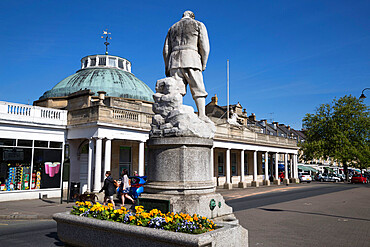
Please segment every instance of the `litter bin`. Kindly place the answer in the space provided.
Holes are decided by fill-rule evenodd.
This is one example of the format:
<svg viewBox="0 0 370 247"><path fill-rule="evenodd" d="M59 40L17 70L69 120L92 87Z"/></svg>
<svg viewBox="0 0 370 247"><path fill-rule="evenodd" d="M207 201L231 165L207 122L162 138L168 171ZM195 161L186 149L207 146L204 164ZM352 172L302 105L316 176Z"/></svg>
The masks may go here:
<svg viewBox="0 0 370 247"><path fill-rule="evenodd" d="M70 192L70 200L72 200L72 201L76 199L76 196L74 196L80 194L80 183L72 182L71 181Z"/></svg>

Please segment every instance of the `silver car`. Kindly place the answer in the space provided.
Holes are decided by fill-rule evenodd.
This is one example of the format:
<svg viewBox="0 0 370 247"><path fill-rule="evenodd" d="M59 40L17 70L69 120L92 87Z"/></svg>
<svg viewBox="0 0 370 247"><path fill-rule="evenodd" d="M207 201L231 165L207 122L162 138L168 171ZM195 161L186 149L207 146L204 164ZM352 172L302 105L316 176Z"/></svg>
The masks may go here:
<svg viewBox="0 0 370 247"><path fill-rule="evenodd" d="M304 182L310 183L312 180L312 178L310 174L306 172L301 172L303 173L299 173L299 178L301 183Z"/></svg>
<svg viewBox="0 0 370 247"><path fill-rule="evenodd" d="M322 182L326 181L324 182L340 182L341 180L342 179L335 174L327 174L325 173L321 175L320 181Z"/></svg>

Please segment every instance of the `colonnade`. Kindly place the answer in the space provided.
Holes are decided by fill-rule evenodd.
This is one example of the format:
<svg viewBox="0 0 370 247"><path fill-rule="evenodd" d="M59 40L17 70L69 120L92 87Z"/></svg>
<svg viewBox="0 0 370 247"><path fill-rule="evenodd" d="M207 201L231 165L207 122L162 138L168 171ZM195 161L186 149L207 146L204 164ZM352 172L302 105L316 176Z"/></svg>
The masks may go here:
<svg viewBox="0 0 370 247"><path fill-rule="evenodd" d="M288 184L291 182L295 183L299 181L298 176L298 160L296 151L290 153L285 151L277 152L267 151L263 150L233 149L240 152L240 168L239 181L238 186L242 188L246 187L244 164L245 152L249 152L252 153L253 161L253 174L252 172L253 179L251 182L251 186L257 187L259 186L258 175L258 152L264 154L264 174L263 185L269 186L270 182L269 177L273 176L274 180L272 181L276 184L280 184L279 173L278 174L279 168L278 169L279 161L279 154L283 155L284 159L284 184ZM231 172L231 163L230 158L231 148L220 148L224 150L226 149L225 174L225 181L224 188L228 189L232 189ZM270 175L269 172L269 154L273 154L273 160L275 161L270 170ZM214 174L214 158L211 159L212 174ZM212 150L212 158L214 155L214 147ZM289 161L289 167L288 164L288 159Z"/></svg>
<svg viewBox="0 0 370 247"><path fill-rule="evenodd" d="M105 176L105 171L110 171L111 169L112 142L112 139L102 138L90 138L89 141L88 159L87 174L87 190L90 191L97 192L101 189ZM139 149L138 166L138 172L139 176L144 176L144 166L145 160L144 156L145 150L145 142L139 140L138 145ZM92 184L92 171L94 171L94 180ZM103 154L103 142L104 144L104 161L102 160Z"/></svg>

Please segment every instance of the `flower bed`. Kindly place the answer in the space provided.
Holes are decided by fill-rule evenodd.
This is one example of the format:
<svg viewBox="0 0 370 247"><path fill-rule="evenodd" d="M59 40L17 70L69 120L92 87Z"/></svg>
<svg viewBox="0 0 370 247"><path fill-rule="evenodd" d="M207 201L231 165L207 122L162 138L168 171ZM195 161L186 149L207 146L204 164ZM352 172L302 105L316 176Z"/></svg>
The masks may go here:
<svg viewBox="0 0 370 247"><path fill-rule="evenodd" d="M76 202L76 206L74 206L70 214L110 221L118 222L126 224L147 227L164 230L194 234L199 234L215 230L216 225L212 220L195 214L191 216L188 214L171 212L164 214L161 211L154 209L149 212L145 211L142 206L135 206L135 212L131 212L124 207L115 210L110 202L107 206L102 205L99 203L94 204L89 201L85 202Z"/></svg>

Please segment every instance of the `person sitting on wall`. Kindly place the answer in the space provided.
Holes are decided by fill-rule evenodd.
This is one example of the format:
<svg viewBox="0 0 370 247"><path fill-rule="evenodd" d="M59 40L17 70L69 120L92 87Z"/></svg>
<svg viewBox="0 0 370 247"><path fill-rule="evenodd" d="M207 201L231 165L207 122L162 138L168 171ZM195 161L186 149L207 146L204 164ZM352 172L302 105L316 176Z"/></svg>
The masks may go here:
<svg viewBox="0 0 370 247"><path fill-rule="evenodd" d="M104 189L105 194L104 201L104 205L106 205L108 198L110 201L113 205L114 208L115 206L115 202L114 204L113 196L116 192L116 188L114 184L116 182L112 179L111 174L111 172L110 171L106 171L105 175L106 177L105 181L104 179L104 184L102 188L99 192L100 194Z"/></svg>
<svg viewBox="0 0 370 247"><path fill-rule="evenodd" d="M128 170L123 168L122 175L119 192L121 196L122 201L122 205L126 204L125 203L125 197L131 200L132 204L136 203L135 202L133 198L128 194L129 192L130 184L129 186Z"/></svg>

